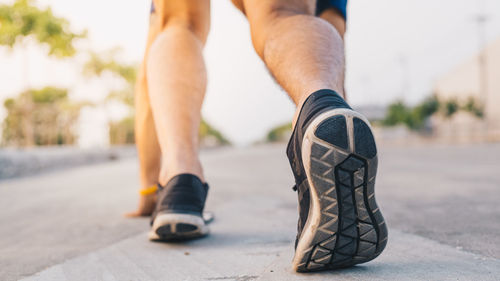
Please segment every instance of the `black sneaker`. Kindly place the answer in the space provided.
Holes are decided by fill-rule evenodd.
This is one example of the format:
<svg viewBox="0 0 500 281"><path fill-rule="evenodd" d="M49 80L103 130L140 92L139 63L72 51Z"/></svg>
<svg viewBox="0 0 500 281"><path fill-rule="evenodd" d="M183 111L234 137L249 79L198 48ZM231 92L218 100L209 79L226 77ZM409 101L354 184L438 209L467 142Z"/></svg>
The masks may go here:
<svg viewBox="0 0 500 281"><path fill-rule="evenodd" d="M294 189L298 190L299 204L299 219L293 267L296 271L303 272L342 268L369 261L378 256L384 250L387 240L387 230L384 219L375 201L374 188L377 165L377 151L374 139L369 123L364 116L352 110L338 94L330 90L321 90L312 94L303 105L287 149L287 153L296 181Z"/></svg>
<svg viewBox="0 0 500 281"><path fill-rule="evenodd" d="M190 174L181 174L174 177L163 188L159 185L157 205L152 215L151 224L152 228L149 234L149 240L159 240L163 241L191 239L203 236L207 234L209 230L206 221L203 216L203 211L207 194L209 188L207 184L202 182L197 176Z"/></svg>

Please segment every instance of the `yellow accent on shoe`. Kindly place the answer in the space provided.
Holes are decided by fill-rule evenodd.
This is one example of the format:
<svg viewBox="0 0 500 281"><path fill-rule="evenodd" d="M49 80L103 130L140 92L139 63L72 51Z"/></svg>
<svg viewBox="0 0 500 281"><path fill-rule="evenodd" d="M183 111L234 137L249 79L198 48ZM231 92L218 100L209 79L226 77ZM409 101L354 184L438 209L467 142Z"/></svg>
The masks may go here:
<svg viewBox="0 0 500 281"><path fill-rule="evenodd" d="M157 185L155 185L145 188L143 188L139 190L139 194L145 196L145 195L149 195L155 193L158 189Z"/></svg>

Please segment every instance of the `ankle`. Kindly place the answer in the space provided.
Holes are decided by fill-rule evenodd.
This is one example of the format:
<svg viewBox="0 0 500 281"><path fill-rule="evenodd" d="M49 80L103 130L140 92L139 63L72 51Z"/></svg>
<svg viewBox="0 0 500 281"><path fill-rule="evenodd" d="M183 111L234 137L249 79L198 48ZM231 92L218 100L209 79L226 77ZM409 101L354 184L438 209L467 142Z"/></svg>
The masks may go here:
<svg viewBox="0 0 500 281"><path fill-rule="evenodd" d="M168 181L177 175L186 173L195 175L200 178L201 182L205 182L203 173L203 169L199 160L197 159L191 159L193 160L185 159L175 161L166 159L162 165L162 168L160 172L159 179L159 183L164 187L168 182Z"/></svg>
<svg viewBox="0 0 500 281"><path fill-rule="evenodd" d="M157 172L156 177L149 177L148 179L144 179L140 181L141 186L139 187L142 189L146 189L157 185L158 183L158 174Z"/></svg>

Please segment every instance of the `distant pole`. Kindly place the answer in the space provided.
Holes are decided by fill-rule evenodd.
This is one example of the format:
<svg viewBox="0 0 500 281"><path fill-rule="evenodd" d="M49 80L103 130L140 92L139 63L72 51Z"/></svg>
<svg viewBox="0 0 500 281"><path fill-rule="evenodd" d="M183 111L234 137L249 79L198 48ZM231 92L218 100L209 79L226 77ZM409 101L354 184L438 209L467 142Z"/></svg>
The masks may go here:
<svg viewBox="0 0 500 281"><path fill-rule="evenodd" d="M489 19L488 18L484 11L484 1L478 1L479 8L479 12L474 19L477 25L477 32L479 48L478 62L479 88L479 101L481 105L483 111L484 125L484 133L487 138L488 132L488 114L487 110L488 94L488 66L486 45L487 41L486 34L486 25Z"/></svg>
<svg viewBox="0 0 500 281"><path fill-rule="evenodd" d="M479 14L475 19L478 27L477 33L478 31L478 40L480 48L478 59L479 67L480 89L480 98L483 105L485 105L487 100L488 81L487 64L487 53L486 49L484 49L486 45L485 26L488 20L487 16Z"/></svg>
<svg viewBox="0 0 500 281"><path fill-rule="evenodd" d="M401 70L401 97L400 97L403 102L406 102L407 94L409 92L410 88L410 75L408 59L406 55L401 55L399 58L399 62Z"/></svg>
<svg viewBox="0 0 500 281"><path fill-rule="evenodd" d="M477 25L477 32L479 48L478 62L479 88L479 98L480 102L483 107L483 110L486 110L486 106L488 97L488 71L487 66L488 66L486 45L487 41L486 34L486 25L489 19L485 13L484 1L478 1L479 12L474 19Z"/></svg>

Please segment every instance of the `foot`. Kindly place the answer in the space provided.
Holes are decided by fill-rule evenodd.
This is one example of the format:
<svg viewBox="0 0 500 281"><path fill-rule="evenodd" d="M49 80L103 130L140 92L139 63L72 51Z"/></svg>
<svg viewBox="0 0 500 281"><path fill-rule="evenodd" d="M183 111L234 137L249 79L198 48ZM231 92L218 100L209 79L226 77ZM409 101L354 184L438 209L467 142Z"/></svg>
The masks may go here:
<svg viewBox="0 0 500 281"><path fill-rule="evenodd" d="M155 208L157 199L157 193L152 193L154 194L140 195L137 210L125 214L126 217L134 218L135 217L139 217L150 216Z"/></svg>
<svg viewBox="0 0 500 281"><path fill-rule="evenodd" d="M303 106L287 149L287 153L295 176L300 206L297 238L293 266L296 271L303 272L342 268L369 261L378 256L384 250L387 240L387 230L384 219L375 201L374 186L377 167L377 150L369 122L360 114L352 110L339 95L329 90L321 90L311 95L306 101Z"/></svg>
<svg viewBox="0 0 500 281"><path fill-rule="evenodd" d="M208 190L208 185L200 180L197 176L190 174L181 174L172 178L164 187L160 187L158 194L158 201L155 209L153 213L151 223L152 227L149 236L149 240L159 241L182 240L197 238L208 234L208 227L203 216L203 211Z"/></svg>

